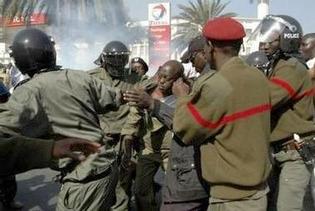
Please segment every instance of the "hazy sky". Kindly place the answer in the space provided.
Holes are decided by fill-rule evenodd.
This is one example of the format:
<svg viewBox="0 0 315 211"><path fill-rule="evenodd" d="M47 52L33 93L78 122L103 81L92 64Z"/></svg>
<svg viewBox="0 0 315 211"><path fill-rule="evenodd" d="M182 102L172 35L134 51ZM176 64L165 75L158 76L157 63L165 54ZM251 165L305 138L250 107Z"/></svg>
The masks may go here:
<svg viewBox="0 0 315 211"><path fill-rule="evenodd" d="M315 0L270 0L270 14L283 14L291 16L298 20L302 26L305 33L315 32ZM128 9L130 17L135 20L146 20L148 15L147 6L148 3L163 2L169 2L166 0L124 0ZM250 0L230 0L225 12L234 12L238 14L238 16L245 17L256 17L257 13L257 4L255 0L253 4L250 4ZM188 4L189 0L169 0L171 2L172 14L175 15L179 12L177 5L180 4ZM222 2L229 2L226 0L222 0ZM196 0L191 0L189 1L196 2Z"/></svg>

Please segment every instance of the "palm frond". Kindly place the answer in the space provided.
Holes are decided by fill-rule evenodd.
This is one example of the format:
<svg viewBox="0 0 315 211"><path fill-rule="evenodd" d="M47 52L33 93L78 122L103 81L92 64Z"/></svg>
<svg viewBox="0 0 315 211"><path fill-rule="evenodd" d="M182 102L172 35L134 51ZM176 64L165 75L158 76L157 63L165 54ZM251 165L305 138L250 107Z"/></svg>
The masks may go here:
<svg viewBox="0 0 315 211"><path fill-rule="evenodd" d="M177 31L172 40L172 49L176 49L177 51L181 51L186 48L191 39L199 35L200 35L203 25L210 19L221 16L226 17L233 17L238 14L232 12L224 13L224 11L229 2L225 3L221 3L221 0L198 0L194 1L190 0L187 5L179 4L178 7L180 12L177 16L173 17L179 19L183 22L177 25Z"/></svg>

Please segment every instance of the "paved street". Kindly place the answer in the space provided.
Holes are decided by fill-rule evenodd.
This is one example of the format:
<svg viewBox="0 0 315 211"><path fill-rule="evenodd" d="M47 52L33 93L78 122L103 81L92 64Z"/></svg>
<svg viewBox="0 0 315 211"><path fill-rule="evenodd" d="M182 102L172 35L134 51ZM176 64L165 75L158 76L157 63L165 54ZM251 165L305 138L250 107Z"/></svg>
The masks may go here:
<svg viewBox="0 0 315 211"><path fill-rule="evenodd" d="M18 184L18 189L17 200L24 204L23 210L40 211L50 211L55 210L56 200L57 200L56 196L59 190L59 183L53 182L53 177L58 173L48 169L44 169L42 170L34 170L17 176Z"/></svg>
<svg viewBox="0 0 315 211"><path fill-rule="evenodd" d="M53 182L53 177L58 173L49 169L44 169L42 170L34 170L17 176L18 184L18 193L16 199L24 204L23 210L38 211L51 211L55 210L56 201L57 199L56 197L59 190L60 184ZM313 206L311 206L312 202L310 198L306 197L306 201L308 201L307 206L304 207L304 211L313 211L315 210Z"/></svg>

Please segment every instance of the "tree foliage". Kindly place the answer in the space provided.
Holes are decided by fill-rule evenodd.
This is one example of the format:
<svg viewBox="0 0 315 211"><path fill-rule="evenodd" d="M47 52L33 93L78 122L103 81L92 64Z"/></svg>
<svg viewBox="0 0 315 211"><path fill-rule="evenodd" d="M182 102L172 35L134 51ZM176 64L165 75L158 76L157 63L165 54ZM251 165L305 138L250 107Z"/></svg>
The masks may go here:
<svg viewBox="0 0 315 211"><path fill-rule="evenodd" d="M90 34L89 39L93 40L92 36L102 36L99 34L95 34L96 29L101 33L112 34L116 39L120 39L123 36L128 38L131 43L133 39L139 40L146 35L142 27L138 27L128 28L126 24L131 21L127 13L123 0L0 0L0 13L4 20L11 20L16 17L24 19L26 26L30 24L30 18L33 13L44 13L48 16L49 24L54 27L61 35L66 34L78 34L82 33L86 34Z"/></svg>
<svg viewBox="0 0 315 211"><path fill-rule="evenodd" d="M55 0L0 0L0 8L1 16L7 19L11 20L15 17L21 17L29 21L30 16L35 12L37 13L41 13L45 12L49 15L49 19L53 22L58 18L62 19L65 17L70 17L73 21L77 20L81 22L88 22L92 20L95 22L105 23L109 25L119 25L126 22L129 18L126 13L124 7L123 0Z"/></svg>
<svg viewBox="0 0 315 211"><path fill-rule="evenodd" d="M178 27L177 31L174 36L173 41L172 39L173 47L180 52L184 50L187 46L191 39L199 35L200 35L203 25L210 19L217 17L232 17L238 14L231 12L227 13L223 13L226 7L230 2L222 3L221 0L198 0L194 1L189 1L187 5L179 4L178 7L181 11L175 18L179 19L181 22L177 25Z"/></svg>

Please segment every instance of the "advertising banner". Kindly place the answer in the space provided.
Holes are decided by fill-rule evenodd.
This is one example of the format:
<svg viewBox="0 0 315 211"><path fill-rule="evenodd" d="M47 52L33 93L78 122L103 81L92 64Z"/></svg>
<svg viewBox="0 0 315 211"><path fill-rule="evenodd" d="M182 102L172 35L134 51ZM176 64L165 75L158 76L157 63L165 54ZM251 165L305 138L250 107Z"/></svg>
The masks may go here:
<svg viewBox="0 0 315 211"><path fill-rule="evenodd" d="M155 3L153 4L149 4L149 13L148 17L149 25L149 61L150 71L156 72L157 68L165 62L170 59L170 42L171 38L170 11L170 3Z"/></svg>
<svg viewBox="0 0 315 211"><path fill-rule="evenodd" d="M31 15L29 22L29 25L39 25L46 24L47 22L47 15L43 13L33 13L35 14ZM5 20L5 25L8 27L14 27L27 25L26 20L22 17L15 17L11 20Z"/></svg>

